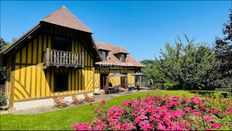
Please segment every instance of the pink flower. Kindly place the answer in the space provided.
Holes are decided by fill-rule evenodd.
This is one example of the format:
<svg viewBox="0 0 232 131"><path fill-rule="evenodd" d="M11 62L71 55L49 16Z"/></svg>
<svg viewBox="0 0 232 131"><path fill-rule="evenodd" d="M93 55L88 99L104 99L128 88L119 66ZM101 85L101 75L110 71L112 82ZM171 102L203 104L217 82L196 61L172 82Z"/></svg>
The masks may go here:
<svg viewBox="0 0 232 131"><path fill-rule="evenodd" d="M109 121L109 126L111 126L116 125L119 121L121 117L121 116L124 112L124 109L122 107L116 106L114 106L110 108L109 107L107 117Z"/></svg>
<svg viewBox="0 0 232 131"><path fill-rule="evenodd" d="M211 128L217 128L217 129L221 128L221 125L217 124L218 123L213 123L211 126Z"/></svg>
<svg viewBox="0 0 232 131"><path fill-rule="evenodd" d="M215 108L207 108L207 106L204 106L204 101L207 102L208 103L207 99L202 100L197 96L193 97L189 100L186 98L179 100L179 96L171 97L165 96L156 96L144 98L140 98L136 100L130 100L122 103L122 107L118 106L114 106L110 107L107 111L96 108L97 112L96 118L91 125L85 124L74 124L73 127L74 130L134 130L138 129L143 130L153 130L157 128L159 130L195 130L199 129L202 124L201 117L203 117L204 121L207 126L212 125L206 130L216 129L220 129L222 126L214 122L222 119L215 117L211 117L216 113L223 116L232 112L232 108L227 108L227 110L220 110L220 112ZM106 101L102 101L99 105L104 105ZM200 117L200 122L196 118Z"/></svg>
<svg viewBox="0 0 232 131"><path fill-rule="evenodd" d="M112 127L111 131L112 130L120 130L120 124L116 124L113 126Z"/></svg>
<svg viewBox="0 0 232 131"><path fill-rule="evenodd" d="M191 102L196 105L203 106L204 102L197 96L195 96L191 98Z"/></svg>
<svg viewBox="0 0 232 131"><path fill-rule="evenodd" d="M154 107L150 106L146 106L147 112L151 113L154 112Z"/></svg>
<svg viewBox="0 0 232 131"><path fill-rule="evenodd" d="M185 107L184 110L188 113L189 113L193 110L189 107Z"/></svg>
<svg viewBox="0 0 232 131"><path fill-rule="evenodd" d="M101 119L96 119L94 122L94 128L92 129L97 130L104 130L106 126L107 125L100 120Z"/></svg>
<svg viewBox="0 0 232 131"><path fill-rule="evenodd" d="M213 121L214 119L208 116L204 116L204 120L207 121Z"/></svg>
<svg viewBox="0 0 232 131"><path fill-rule="evenodd" d="M153 128L154 128L152 124L149 124L151 123L147 120L143 121L141 121L140 120L139 125L142 130L153 130Z"/></svg>
<svg viewBox="0 0 232 131"><path fill-rule="evenodd" d="M158 130L165 130L166 129L165 126L160 123L158 123Z"/></svg>
<svg viewBox="0 0 232 131"><path fill-rule="evenodd" d="M120 130L132 130L136 128L132 123L124 123L120 125Z"/></svg>
<svg viewBox="0 0 232 131"><path fill-rule="evenodd" d="M197 116L201 116L203 115L199 112L195 111L190 114Z"/></svg>
<svg viewBox="0 0 232 131"><path fill-rule="evenodd" d="M82 123L84 124L75 124L73 125L73 129L76 131L90 130L91 130L91 128L88 124Z"/></svg>
<svg viewBox="0 0 232 131"><path fill-rule="evenodd" d="M182 101L183 104L185 104L189 101L188 100L187 98L183 98Z"/></svg>
<svg viewBox="0 0 232 131"><path fill-rule="evenodd" d="M163 119L163 122L166 124L164 125L170 126L171 124L171 119L169 117L165 116Z"/></svg>
<svg viewBox="0 0 232 131"><path fill-rule="evenodd" d="M232 113L232 108L227 108L227 112Z"/></svg>
<svg viewBox="0 0 232 131"><path fill-rule="evenodd" d="M105 101L103 100L99 103L101 105L99 106L105 105Z"/></svg>
<svg viewBox="0 0 232 131"><path fill-rule="evenodd" d="M134 119L135 124L136 123L138 123L142 120L142 116L140 115L138 116Z"/></svg>
<svg viewBox="0 0 232 131"><path fill-rule="evenodd" d="M174 96L172 99L172 100L176 101L180 101L179 100L180 97L178 96Z"/></svg>
<svg viewBox="0 0 232 131"><path fill-rule="evenodd" d="M123 102L122 101L122 105L125 106L132 106L130 105L134 102L131 100Z"/></svg>
<svg viewBox="0 0 232 131"><path fill-rule="evenodd" d="M182 125L176 125L175 128L175 130L186 130L184 126Z"/></svg>
<svg viewBox="0 0 232 131"><path fill-rule="evenodd" d="M217 111L217 109L213 108L208 112L211 114L215 114Z"/></svg>
<svg viewBox="0 0 232 131"><path fill-rule="evenodd" d="M184 112L180 109L176 109L178 110L174 111L173 116L178 117L183 117L184 116Z"/></svg>

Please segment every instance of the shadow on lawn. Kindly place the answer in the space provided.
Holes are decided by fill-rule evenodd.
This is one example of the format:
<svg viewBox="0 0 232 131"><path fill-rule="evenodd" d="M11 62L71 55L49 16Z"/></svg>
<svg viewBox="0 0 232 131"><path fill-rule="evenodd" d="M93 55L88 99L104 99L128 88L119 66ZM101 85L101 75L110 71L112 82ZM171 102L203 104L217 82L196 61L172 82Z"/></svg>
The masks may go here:
<svg viewBox="0 0 232 131"><path fill-rule="evenodd" d="M193 94L199 94L201 96L205 97L205 96L210 96L210 95L213 95L215 93L219 91L215 91L215 90L180 90L180 91L186 91L190 93L193 93ZM178 90L168 90L168 91L178 91ZM223 93L222 91L221 93ZM219 92L220 92L220 91Z"/></svg>
<svg viewBox="0 0 232 131"><path fill-rule="evenodd" d="M202 96L206 96L211 95L216 92L214 91L209 91L195 90L188 90L188 92L201 95Z"/></svg>

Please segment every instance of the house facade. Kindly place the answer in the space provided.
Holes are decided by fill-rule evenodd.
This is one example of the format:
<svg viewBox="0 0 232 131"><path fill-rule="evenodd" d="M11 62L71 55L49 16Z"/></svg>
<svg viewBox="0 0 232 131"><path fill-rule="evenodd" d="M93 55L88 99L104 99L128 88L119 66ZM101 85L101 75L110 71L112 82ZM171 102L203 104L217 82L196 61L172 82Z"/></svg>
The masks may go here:
<svg viewBox="0 0 232 131"><path fill-rule="evenodd" d="M22 107L26 104L24 103L20 105L20 102L32 101L50 99L55 96L64 96L77 95L85 93L92 95L94 95L94 89L103 87L104 83L102 82L104 75L116 72L127 74L129 75L125 81L129 83L134 83L134 77L129 74L138 71L143 66L130 66L129 63L133 58L129 56L127 52L122 52L122 49L117 49L115 45L108 49L109 56L107 60L102 57L102 52L103 50L98 42L94 42L92 36L93 32L69 11L64 7L62 7L41 20L37 25L11 45L0 53L1 59L1 64L7 67L6 93L9 101L9 107ZM112 58L118 61L120 65L116 66L107 64L104 62L110 62ZM116 79L111 79L112 83L116 85L120 84L122 80ZM125 60L127 61L120 62L119 54L125 54ZM45 104L52 103L51 99L49 102L45 100ZM29 103L29 105L36 105L36 103ZM107 70L104 74L103 70Z"/></svg>
<svg viewBox="0 0 232 131"><path fill-rule="evenodd" d="M135 85L136 81L136 79L134 75L136 72L140 72L142 67L144 67L143 65L132 57L127 50L119 46L115 46L115 45L103 42L95 42L95 43L100 54L102 60L100 62L96 62L95 65L95 75L96 83L95 88L98 88L103 89L107 88L109 83L110 83L114 86L121 86L125 88L129 85ZM114 74L121 74L126 75L123 77L114 77Z"/></svg>
<svg viewBox="0 0 232 131"><path fill-rule="evenodd" d="M1 52L3 63L7 68L6 92L9 100L10 107L12 107L14 102L47 98L54 96L66 96L74 94L93 92L94 86L94 63L100 60L98 52L92 38L92 32L78 19L68 11L65 7L62 7L44 18L31 30L10 46Z"/></svg>

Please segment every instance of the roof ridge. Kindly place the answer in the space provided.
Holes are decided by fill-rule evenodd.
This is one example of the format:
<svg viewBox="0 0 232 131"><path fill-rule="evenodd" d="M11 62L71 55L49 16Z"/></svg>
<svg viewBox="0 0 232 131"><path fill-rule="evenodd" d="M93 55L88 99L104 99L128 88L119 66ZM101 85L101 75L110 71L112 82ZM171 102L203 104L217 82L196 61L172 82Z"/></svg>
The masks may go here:
<svg viewBox="0 0 232 131"><path fill-rule="evenodd" d="M41 21L42 21L49 16L50 16L54 13L61 9L62 9L62 7L65 8L67 7L64 6L62 6L59 8L52 12L47 15L40 20Z"/></svg>
<svg viewBox="0 0 232 131"><path fill-rule="evenodd" d="M92 32L92 30L91 30L86 26L88 25L86 25L77 17L72 13L71 12L71 11L67 9L63 4L61 8L63 8L67 10L69 14L70 13L75 19L79 20L80 23L87 27L87 29L91 31Z"/></svg>
<svg viewBox="0 0 232 131"><path fill-rule="evenodd" d="M40 22L45 22L61 26L77 30L82 31L89 33L94 33L78 18L69 10L64 6L61 6L61 7L49 14L47 16L40 20Z"/></svg>
<svg viewBox="0 0 232 131"><path fill-rule="evenodd" d="M114 48L118 48L119 50L123 50L127 51L127 49L121 46L115 45L111 43L107 42L99 41L95 41L96 43L103 44L109 47L110 49L109 45Z"/></svg>

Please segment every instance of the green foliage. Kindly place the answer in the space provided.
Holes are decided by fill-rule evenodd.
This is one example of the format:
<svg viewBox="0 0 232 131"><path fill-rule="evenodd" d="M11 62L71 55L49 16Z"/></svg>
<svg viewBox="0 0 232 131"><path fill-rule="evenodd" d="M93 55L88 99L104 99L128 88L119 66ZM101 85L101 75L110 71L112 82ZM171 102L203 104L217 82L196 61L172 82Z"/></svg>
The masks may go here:
<svg viewBox="0 0 232 131"><path fill-rule="evenodd" d="M180 38L175 42L175 47L170 46L169 42L165 45L166 49L166 51L161 51L161 56L159 62L159 69L170 82L171 83L177 83L180 87L185 88L189 88L204 87L209 85L207 85L211 80L211 74L212 66L214 63L214 55L211 49L208 47L204 45L199 45L192 43L194 42L193 40L189 40L187 36L186 37L186 43L183 43Z"/></svg>
<svg viewBox="0 0 232 131"><path fill-rule="evenodd" d="M150 79L150 78L154 80L154 82L163 82L164 80L164 78L158 69L158 62L155 60L144 60L140 62L143 63L145 66L145 68L142 68L142 71L144 74L148 74L150 76L146 78Z"/></svg>
<svg viewBox="0 0 232 131"><path fill-rule="evenodd" d="M3 84L4 84L6 77L6 68L0 65L0 85ZM0 52L5 49L5 48L9 46L9 42L4 41L4 39L2 38L0 38ZM0 61L2 61L2 58L0 53L0 56L1 60Z"/></svg>
<svg viewBox="0 0 232 131"><path fill-rule="evenodd" d="M175 42L174 46L170 46L174 44L169 43L165 44L165 51L161 50L161 54L160 58L149 62L143 62L144 65L145 63L146 68L142 70L145 73L149 74L154 78L169 84L175 85L177 87L182 87L182 89L193 89L204 88L212 86L215 75L216 74L212 74L213 64L214 66L215 60L213 50L209 47L203 44L195 43L194 44L194 40L190 40L186 35L185 38L186 42L183 42L179 37Z"/></svg>
<svg viewBox="0 0 232 131"><path fill-rule="evenodd" d="M224 38L217 38L215 42L216 44L215 43L216 62L215 71L217 72L218 76L218 82L221 86L226 87L231 87L232 89L232 9L230 12L229 19L227 24L224 24L223 32L224 36Z"/></svg>
<svg viewBox="0 0 232 131"><path fill-rule="evenodd" d="M0 38L0 51L2 51L4 49L8 46L9 46L9 42L4 41L4 39L2 38Z"/></svg>
<svg viewBox="0 0 232 131"><path fill-rule="evenodd" d="M7 104L7 98L4 92L0 90L0 106L6 106Z"/></svg>
<svg viewBox="0 0 232 131"><path fill-rule="evenodd" d="M211 97L216 98L214 99L219 99L223 98L223 96L221 92L216 92L212 94Z"/></svg>

